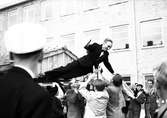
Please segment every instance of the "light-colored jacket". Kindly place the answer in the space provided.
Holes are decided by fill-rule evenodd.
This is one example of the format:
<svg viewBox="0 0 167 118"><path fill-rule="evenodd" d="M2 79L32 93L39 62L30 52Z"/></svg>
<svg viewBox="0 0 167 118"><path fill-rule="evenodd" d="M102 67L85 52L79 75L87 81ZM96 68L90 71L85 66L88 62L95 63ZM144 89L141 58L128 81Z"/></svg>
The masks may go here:
<svg viewBox="0 0 167 118"><path fill-rule="evenodd" d="M79 91L81 94L86 100L86 104L84 118L106 118L106 109L109 98L109 96L106 90L102 91L89 91L85 88L80 89Z"/></svg>

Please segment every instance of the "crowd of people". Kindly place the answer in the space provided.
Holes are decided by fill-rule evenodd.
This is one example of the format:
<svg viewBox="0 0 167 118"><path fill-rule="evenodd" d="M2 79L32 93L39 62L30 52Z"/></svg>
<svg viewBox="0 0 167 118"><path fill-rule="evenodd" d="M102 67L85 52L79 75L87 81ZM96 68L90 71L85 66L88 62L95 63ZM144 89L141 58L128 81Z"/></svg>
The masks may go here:
<svg viewBox="0 0 167 118"><path fill-rule="evenodd" d="M114 75L115 76L111 78L111 81L106 80L104 77L98 78L96 77L98 77L94 72L85 82L81 81L76 81L70 82L68 86L65 91L64 96L63 95L61 99L58 99L62 102L62 106L66 109L64 113L64 117L71 118L125 118L140 118L140 116L143 116L143 112L140 111L144 109L145 118L155 118L157 109L159 104L158 102L160 99L158 95L154 85L154 81L150 78L147 82L147 89L143 90L143 85L139 83L135 83L134 85L128 87L126 83L123 80L122 76L118 74Z"/></svg>
<svg viewBox="0 0 167 118"><path fill-rule="evenodd" d="M88 78L84 81L81 80L77 81L70 81L68 86L59 86L59 84L52 87L48 85L45 89L33 80L38 77L38 62L42 62L44 44L46 43L46 31L40 24L26 23L21 23L13 26L9 28L4 37L6 47L10 54L14 62L14 66L4 72L0 76L0 91L1 95L0 100L0 117L3 118L139 118L142 114L143 108L145 111L145 118L166 118L167 116L167 62L164 62L155 69L154 79L147 80L146 88L145 89L141 83L135 83L134 85L128 86L120 74L115 74L113 69L108 60L109 55L108 50L112 48L113 41L107 37L101 45L96 43L86 45L85 48L88 52L88 54L73 62L59 68L54 69L45 73L43 77L53 82L59 80L59 78L64 78L64 80L73 80L73 78L87 74L89 74ZM101 62L103 62L107 68L114 76L107 78L104 77L102 71L98 67ZM59 91L61 87L63 90Z"/></svg>

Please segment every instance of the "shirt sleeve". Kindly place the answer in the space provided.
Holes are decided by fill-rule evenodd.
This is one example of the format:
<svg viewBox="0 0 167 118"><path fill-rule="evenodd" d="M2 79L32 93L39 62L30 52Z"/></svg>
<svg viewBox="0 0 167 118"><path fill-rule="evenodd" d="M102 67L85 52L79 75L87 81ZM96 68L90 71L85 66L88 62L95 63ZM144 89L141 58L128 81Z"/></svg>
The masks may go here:
<svg viewBox="0 0 167 118"><path fill-rule="evenodd" d="M110 63L109 62L108 57L109 53L104 59L104 61L103 62L107 69L108 69L113 75L114 71Z"/></svg>
<svg viewBox="0 0 167 118"><path fill-rule="evenodd" d="M86 88L84 89L79 90L80 94L87 100L88 100L88 101L92 99L94 95L93 93L95 92L91 91L88 91Z"/></svg>

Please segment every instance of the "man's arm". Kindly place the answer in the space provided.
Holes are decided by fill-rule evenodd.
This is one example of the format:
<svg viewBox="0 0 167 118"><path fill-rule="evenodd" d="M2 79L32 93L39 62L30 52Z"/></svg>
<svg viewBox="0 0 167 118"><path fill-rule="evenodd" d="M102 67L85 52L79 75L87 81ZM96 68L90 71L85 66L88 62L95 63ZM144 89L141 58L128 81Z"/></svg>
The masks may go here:
<svg viewBox="0 0 167 118"><path fill-rule="evenodd" d="M87 78L86 82L80 83L79 92L86 100L92 99L91 98L92 95L91 92L86 89L86 87L90 80L96 78L96 74L91 74L93 75L90 75L88 79Z"/></svg>
<svg viewBox="0 0 167 118"><path fill-rule="evenodd" d="M89 40L89 41L84 47L86 50L87 48L90 44L91 40Z"/></svg>
<svg viewBox="0 0 167 118"><path fill-rule="evenodd" d="M92 43L94 44L90 44L83 47L88 51L92 51L96 48L97 48L98 43L97 45L97 43Z"/></svg>
<svg viewBox="0 0 167 118"><path fill-rule="evenodd" d="M107 55L104 59L103 62L107 69L113 74L114 74L114 71L111 65L108 60L108 55L109 55L107 51Z"/></svg>
<svg viewBox="0 0 167 118"><path fill-rule="evenodd" d="M79 89L81 89L86 88L86 87L89 82L90 81L95 78L97 77L95 73L91 74L85 82L80 83L80 85Z"/></svg>

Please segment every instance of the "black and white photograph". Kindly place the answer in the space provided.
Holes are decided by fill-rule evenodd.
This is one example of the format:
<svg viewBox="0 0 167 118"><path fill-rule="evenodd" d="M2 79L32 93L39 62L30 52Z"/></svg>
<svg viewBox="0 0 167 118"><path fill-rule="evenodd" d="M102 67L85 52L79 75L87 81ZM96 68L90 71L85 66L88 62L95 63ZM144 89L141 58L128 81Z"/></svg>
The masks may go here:
<svg viewBox="0 0 167 118"><path fill-rule="evenodd" d="M0 0L0 118L167 118L167 0Z"/></svg>

